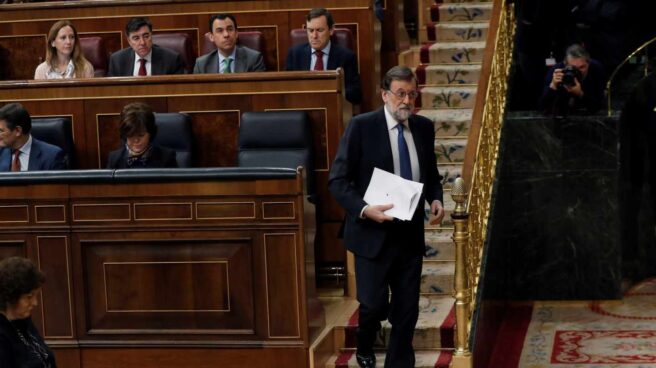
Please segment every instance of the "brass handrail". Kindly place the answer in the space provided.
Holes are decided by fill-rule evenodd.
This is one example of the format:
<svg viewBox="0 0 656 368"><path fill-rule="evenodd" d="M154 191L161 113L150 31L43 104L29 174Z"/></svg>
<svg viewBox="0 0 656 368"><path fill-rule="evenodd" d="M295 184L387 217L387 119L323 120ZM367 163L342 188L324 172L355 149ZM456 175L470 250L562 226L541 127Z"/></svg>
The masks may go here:
<svg viewBox="0 0 656 368"><path fill-rule="evenodd" d="M495 179L500 137L504 118L509 75L514 43L515 23L514 5L504 0L495 0L477 94L462 175L464 181L458 181L454 186L452 193L457 209L452 216L454 220L454 240L456 244L456 272L454 284L456 301L456 326L457 332L452 367L457 368L471 368L473 364L470 348L472 318L477 306L476 300L483 248L487 235L487 228ZM465 188L470 188L466 197L459 192L467 193Z"/></svg>
<svg viewBox="0 0 656 368"><path fill-rule="evenodd" d="M612 103L611 94L611 88L612 82L620 70L625 64L629 62L631 58L648 46L656 41L656 37L655 37L644 43L636 49L624 59L622 63L617 66L611 74L607 82L606 86L606 90L608 106L607 105L608 113L608 117L612 116L612 108L611 101ZM648 72L646 65L645 68L645 76L647 76Z"/></svg>

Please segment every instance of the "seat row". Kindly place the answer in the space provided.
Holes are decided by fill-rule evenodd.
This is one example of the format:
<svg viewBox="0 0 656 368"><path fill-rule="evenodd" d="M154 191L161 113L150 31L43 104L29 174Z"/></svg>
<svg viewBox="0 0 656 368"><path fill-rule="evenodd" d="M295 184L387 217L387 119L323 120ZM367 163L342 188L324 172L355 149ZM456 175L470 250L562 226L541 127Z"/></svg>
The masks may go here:
<svg viewBox="0 0 656 368"><path fill-rule="evenodd" d="M196 57L193 51L193 41L189 34L180 32L159 32L153 34L153 43L176 52L182 56L187 73L191 73L193 68ZM99 36L88 36L79 38L80 45L85 58L93 65L95 77L103 77L107 75L110 52L106 48L104 39ZM238 44L263 53L267 50L265 37L258 31L246 31L238 33ZM335 28L330 41L355 52L352 32L346 28ZM291 47L302 44L307 42L307 34L305 29L293 29L290 33ZM213 51L216 47L210 38L210 32L206 32L203 38L200 54L203 55ZM267 70L274 70L273 66L267 65Z"/></svg>

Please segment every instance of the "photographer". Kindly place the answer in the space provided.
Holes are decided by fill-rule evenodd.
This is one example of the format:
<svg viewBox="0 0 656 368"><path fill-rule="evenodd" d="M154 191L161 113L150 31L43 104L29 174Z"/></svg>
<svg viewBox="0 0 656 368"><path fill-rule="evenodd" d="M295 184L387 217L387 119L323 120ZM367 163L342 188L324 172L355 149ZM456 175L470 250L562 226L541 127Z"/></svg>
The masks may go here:
<svg viewBox="0 0 656 368"><path fill-rule="evenodd" d="M604 94L605 74L600 63L590 58L589 54L581 45L575 44L566 49L565 62L557 64L547 73L544 90L540 102L540 107L547 113L558 115L565 115L576 110L585 110L592 114L604 106Z"/></svg>

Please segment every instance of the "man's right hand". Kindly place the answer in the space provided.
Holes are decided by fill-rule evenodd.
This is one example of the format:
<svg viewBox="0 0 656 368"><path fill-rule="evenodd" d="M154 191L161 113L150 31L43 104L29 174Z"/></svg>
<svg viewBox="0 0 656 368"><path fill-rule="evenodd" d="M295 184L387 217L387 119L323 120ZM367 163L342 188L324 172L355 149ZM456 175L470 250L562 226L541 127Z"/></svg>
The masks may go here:
<svg viewBox="0 0 656 368"><path fill-rule="evenodd" d="M385 214L384 212L392 208L394 204L387 204L385 205L370 205L365 208L363 214L365 218L372 220L379 223L383 223L385 221L392 221L394 218Z"/></svg>
<svg viewBox="0 0 656 368"><path fill-rule="evenodd" d="M558 86L562 83L563 74L563 69L555 69L552 78L552 80L549 87L553 90L557 90Z"/></svg>

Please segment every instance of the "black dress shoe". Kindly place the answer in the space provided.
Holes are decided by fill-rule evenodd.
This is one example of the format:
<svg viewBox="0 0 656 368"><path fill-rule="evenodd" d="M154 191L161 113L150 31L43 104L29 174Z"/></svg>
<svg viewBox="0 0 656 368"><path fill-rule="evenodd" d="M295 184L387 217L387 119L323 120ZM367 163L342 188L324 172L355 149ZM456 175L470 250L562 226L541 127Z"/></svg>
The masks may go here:
<svg viewBox="0 0 656 368"><path fill-rule="evenodd" d="M376 365L376 359L375 355L371 354L372 355L366 355L356 354L356 359L359 366L359 367L364 368L374 368Z"/></svg>

